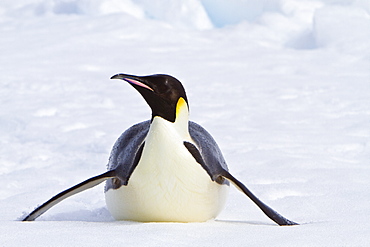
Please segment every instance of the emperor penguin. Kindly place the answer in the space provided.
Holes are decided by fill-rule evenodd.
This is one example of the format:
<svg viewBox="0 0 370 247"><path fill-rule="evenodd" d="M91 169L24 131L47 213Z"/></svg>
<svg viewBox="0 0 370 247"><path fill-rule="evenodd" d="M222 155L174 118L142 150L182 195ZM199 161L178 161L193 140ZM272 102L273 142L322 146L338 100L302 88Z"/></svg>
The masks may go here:
<svg viewBox="0 0 370 247"><path fill-rule="evenodd" d="M225 203L230 182L252 200L268 217L279 225L298 225L279 214L259 199L242 183L229 173L227 165L217 144L210 134L201 126L189 120L189 108L188 101L184 88L179 80L171 76L163 74L158 74L146 76L138 76L126 74L116 74L110 79L121 79L133 86L143 97L151 109L152 113L151 119L134 125L125 131L118 139L112 149L108 164L108 171L97 176L88 179L56 195L26 216L22 221L32 221L52 207L66 198L106 181L105 190L106 205L112 216L117 220L126 220L144 222L201 222L213 219L220 213Z"/></svg>

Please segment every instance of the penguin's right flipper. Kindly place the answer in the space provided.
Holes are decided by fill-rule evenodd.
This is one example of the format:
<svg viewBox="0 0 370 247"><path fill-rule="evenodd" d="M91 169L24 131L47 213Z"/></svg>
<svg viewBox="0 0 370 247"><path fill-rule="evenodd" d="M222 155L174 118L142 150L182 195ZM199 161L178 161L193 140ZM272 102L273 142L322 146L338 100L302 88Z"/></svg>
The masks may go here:
<svg viewBox="0 0 370 247"><path fill-rule="evenodd" d="M281 215L264 203L253 194L247 187L228 172L228 171L224 170L221 175L224 178L228 180L232 183L240 190L250 198L268 217L279 225L281 226L290 225L299 225L299 224L289 220Z"/></svg>
<svg viewBox="0 0 370 247"><path fill-rule="evenodd" d="M107 180L107 179L116 177L116 173L115 170L111 170L104 173L94 177L88 179L66 190L61 192L53 197L43 204L38 207L23 219L22 221L33 221L38 217L44 213L49 209L63 200L73 195L83 191L91 188Z"/></svg>

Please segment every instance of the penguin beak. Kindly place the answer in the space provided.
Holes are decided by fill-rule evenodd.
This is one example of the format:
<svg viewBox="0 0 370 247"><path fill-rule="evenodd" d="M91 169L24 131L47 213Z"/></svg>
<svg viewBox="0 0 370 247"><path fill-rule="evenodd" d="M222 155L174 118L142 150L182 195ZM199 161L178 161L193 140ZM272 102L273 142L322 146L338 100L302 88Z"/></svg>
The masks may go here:
<svg viewBox="0 0 370 247"><path fill-rule="evenodd" d="M117 74L113 76L109 79L120 79L125 81L133 85L135 85L149 90L153 92L155 91L149 86L145 84L143 80L141 80L141 78L137 76L125 74Z"/></svg>
<svg viewBox="0 0 370 247"><path fill-rule="evenodd" d="M150 107L152 111L152 120L155 116L159 116L166 120L171 122L175 122L176 118L177 105L180 98L186 99L186 95L184 90L181 84L177 79L172 77L168 75L161 74L157 74L146 76L138 76L126 74L117 74L113 76L112 75L111 79L120 79L125 81L131 84L141 95Z"/></svg>

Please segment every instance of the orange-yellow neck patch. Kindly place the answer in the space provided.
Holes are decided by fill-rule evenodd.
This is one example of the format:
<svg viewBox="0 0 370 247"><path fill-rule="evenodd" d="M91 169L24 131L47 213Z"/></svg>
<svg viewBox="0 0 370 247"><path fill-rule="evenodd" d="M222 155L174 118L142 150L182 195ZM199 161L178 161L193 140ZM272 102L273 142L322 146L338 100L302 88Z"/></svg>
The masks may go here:
<svg viewBox="0 0 370 247"><path fill-rule="evenodd" d="M182 111L183 112L185 110L186 110L186 114L188 114L187 110L188 112L187 104L184 98L180 97L177 103L176 108L176 118L178 118Z"/></svg>

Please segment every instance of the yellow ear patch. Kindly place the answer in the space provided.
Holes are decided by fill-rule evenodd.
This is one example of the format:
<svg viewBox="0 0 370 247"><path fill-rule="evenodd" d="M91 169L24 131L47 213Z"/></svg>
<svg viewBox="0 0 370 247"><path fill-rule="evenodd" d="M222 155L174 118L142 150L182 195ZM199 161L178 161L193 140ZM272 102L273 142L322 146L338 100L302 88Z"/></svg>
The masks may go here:
<svg viewBox="0 0 370 247"><path fill-rule="evenodd" d="M188 110L187 105L187 104L184 98L180 97L177 103L176 108L176 119L181 113L181 112L185 110L186 108L186 112Z"/></svg>

